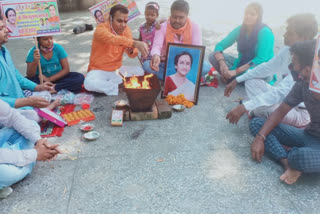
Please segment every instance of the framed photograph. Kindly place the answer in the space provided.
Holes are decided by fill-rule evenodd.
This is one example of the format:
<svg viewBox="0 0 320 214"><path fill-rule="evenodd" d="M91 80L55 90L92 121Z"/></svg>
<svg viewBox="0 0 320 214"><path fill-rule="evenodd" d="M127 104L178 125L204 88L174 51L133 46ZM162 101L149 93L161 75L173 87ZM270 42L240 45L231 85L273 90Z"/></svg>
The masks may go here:
<svg viewBox="0 0 320 214"><path fill-rule="evenodd" d="M162 98L172 95L176 96L180 94L184 95L186 99L196 104L198 100L199 90L200 81L204 55L205 51L205 46L187 45L183 44L169 43L167 49L167 57L165 67L164 78L164 90L162 94Z"/></svg>
<svg viewBox="0 0 320 214"><path fill-rule="evenodd" d="M310 80L309 89L318 93L320 93L320 35L317 40L317 42L314 59L311 76Z"/></svg>

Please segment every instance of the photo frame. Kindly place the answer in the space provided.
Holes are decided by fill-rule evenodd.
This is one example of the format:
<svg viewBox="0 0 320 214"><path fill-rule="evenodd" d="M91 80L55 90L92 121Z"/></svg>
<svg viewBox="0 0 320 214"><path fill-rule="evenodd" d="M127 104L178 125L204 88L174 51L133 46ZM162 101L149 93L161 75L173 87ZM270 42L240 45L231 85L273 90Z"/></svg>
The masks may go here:
<svg viewBox="0 0 320 214"><path fill-rule="evenodd" d="M164 89L161 97L164 98L171 94L172 95L176 96L180 94L184 94L185 98L197 105L198 99L200 82L203 63L204 56L205 52L205 46L191 45L172 43L168 43L165 67L164 78Z"/></svg>
<svg viewBox="0 0 320 214"><path fill-rule="evenodd" d="M312 91L319 93L320 93L320 34L317 39L317 43L315 51L314 60L312 68L310 81L309 85L309 89Z"/></svg>

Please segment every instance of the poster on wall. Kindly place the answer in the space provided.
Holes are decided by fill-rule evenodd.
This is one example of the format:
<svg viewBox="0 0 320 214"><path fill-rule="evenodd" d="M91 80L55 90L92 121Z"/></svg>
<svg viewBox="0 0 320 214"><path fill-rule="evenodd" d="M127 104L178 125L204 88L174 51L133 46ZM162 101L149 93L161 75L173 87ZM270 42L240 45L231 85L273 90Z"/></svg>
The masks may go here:
<svg viewBox="0 0 320 214"><path fill-rule="evenodd" d="M59 15L57 1L55 0L7 0L1 2L1 13L3 17L9 32L9 38L16 38L33 37L50 35L61 34L61 28Z"/></svg>
<svg viewBox="0 0 320 214"><path fill-rule="evenodd" d="M310 79L309 88L309 89L318 93L320 93L320 36L319 34L317 41L317 42L314 59L311 75Z"/></svg>
<svg viewBox="0 0 320 214"><path fill-rule="evenodd" d="M89 10L93 16L98 25L107 21L109 17L109 12L112 7L117 4L121 4L127 7L129 11L128 21L131 21L139 15L140 15L140 13L134 0L105 0L100 3L89 8Z"/></svg>

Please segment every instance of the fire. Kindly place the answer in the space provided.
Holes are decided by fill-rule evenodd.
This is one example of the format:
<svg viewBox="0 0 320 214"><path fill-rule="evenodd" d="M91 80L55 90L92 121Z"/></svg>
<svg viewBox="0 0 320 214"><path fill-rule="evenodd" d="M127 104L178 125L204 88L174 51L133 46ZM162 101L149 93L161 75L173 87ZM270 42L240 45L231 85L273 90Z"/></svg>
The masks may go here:
<svg viewBox="0 0 320 214"><path fill-rule="evenodd" d="M139 79L135 76L132 76L128 82L125 77L126 76L123 76L118 70L116 73L121 76L124 82L125 89L126 88L143 89L151 89L149 81L147 79L152 77L154 75L152 74L151 74L144 76L144 81L143 79L142 83L139 83Z"/></svg>
<svg viewBox="0 0 320 214"><path fill-rule="evenodd" d="M151 89L149 82L147 79L147 78L151 78L153 75L154 74L151 74L144 76L144 79L142 83L142 89Z"/></svg>
<svg viewBox="0 0 320 214"><path fill-rule="evenodd" d="M141 88L141 84L139 82L137 77L136 76L132 76L134 77L131 77L129 82L125 81L124 82L125 87L128 88Z"/></svg>

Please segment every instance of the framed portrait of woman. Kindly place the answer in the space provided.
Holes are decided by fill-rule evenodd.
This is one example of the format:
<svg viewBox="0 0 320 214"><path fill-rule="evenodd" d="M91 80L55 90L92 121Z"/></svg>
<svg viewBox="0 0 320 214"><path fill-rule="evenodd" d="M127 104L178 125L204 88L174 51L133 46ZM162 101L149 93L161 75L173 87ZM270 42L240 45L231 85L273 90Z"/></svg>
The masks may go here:
<svg viewBox="0 0 320 214"><path fill-rule="evenodd" d="M315 92L320 93L320 36L318 36L316 48L315 52L313 65L311 73L310 83L309 85L309 89Z"/></svg>
<svg viewBox="0 0 320 214"><path fill-rule="evenodd" d="M172 95L176 96L182 94L183 94L186 99L196 104L197 104L199 92L199 88L201 76L203 60L205 52L205 46L187 45L184 44L168 43L167 51L167 55L165 67L164 78L164 89L162 93L162 98Z"/></svg>

